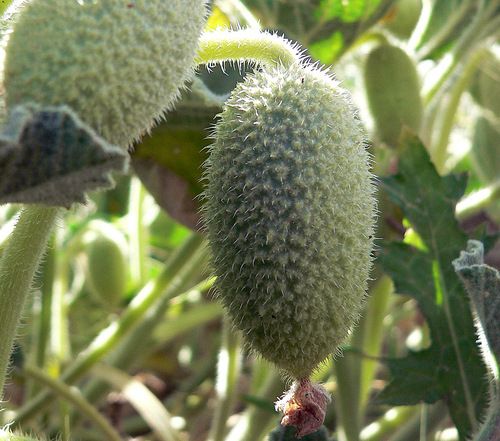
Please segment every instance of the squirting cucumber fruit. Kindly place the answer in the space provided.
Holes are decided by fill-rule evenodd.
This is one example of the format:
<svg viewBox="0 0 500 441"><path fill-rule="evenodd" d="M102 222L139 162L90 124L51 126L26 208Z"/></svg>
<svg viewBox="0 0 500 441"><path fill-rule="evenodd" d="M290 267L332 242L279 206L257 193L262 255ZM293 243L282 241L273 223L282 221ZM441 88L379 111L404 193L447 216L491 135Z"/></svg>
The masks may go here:
<svg viewBox="0 0 500 441"><path fill-rule="evenodd" d="M5 70L5 84L7 107L32 102L42 105L69 105L80 118L109 142L126 147L136 140L156 122L178 97L180 88L193 71L195 53L205 18L205 0L142 0L129 2L120 0L33 0L25 5L16 18L6 51Z"/></svg>

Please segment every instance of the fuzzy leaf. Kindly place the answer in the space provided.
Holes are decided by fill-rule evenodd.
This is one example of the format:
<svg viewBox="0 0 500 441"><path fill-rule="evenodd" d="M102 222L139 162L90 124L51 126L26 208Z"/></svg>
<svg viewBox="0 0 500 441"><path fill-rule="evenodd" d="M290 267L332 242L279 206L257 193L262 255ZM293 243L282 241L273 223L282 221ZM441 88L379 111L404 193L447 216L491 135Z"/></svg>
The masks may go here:
<svg viewBox="0 0 500 441"><path fill-rule="evenodd" d="M500 364L500 272L488 265L484 264L484 250L482 242L470 240L467 245L467 249L461 252L460 257L453 261L454 268L462 280L473 303L492 352Z"/></svg>
<svg viewBox="0 0 500 441"><path fill-rule="evenodd" d="M455 220L454 209L465 188L466 180L463 176L452 176L440 177L435 170L422 144L417 138L411 137L407 141L399 163L399 174L382 180L382 186L393 201L401 208L426 246L426 251L416 249L404 243L390 243L384 245L379 260L385 270L394 280L397 292L414 297L426 319L431 333L432 344L425 351L411 352L404 358L390 360L391 381L378 397L380 402L396 405L415 404L422 401L432 403L442 398L447 402L450 413L459 431L461 440L465 438L476 424L485 409L488 386L486 379L486 369L476 342L476 336L468 299L452 266L452 261L465 246L466 238Z"/></svg>
<svg viewBox="0 0 500 441"><path fill-rule="evenodd" d="M109 188L115 185L109 174L113 171L125 172L128 162L128 154L124 149L109 144L101 138L89 127L80 121L78 117L67 106L41 108L34 105L24 105L14 108L0 137L0 203L37 203L46 205L68 207L74 202L85 203L85 193L91 190Z"/></svg>

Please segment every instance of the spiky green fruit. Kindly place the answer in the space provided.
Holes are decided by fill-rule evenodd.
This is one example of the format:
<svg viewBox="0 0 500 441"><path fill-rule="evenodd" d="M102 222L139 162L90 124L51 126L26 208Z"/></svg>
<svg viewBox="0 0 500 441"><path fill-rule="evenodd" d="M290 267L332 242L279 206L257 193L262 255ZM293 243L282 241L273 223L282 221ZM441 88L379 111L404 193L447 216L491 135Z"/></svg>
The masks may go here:
<svg viewBox="0 0 500 441"><path fill-rule="evenodd" d="M367 98L370 109L375 122L377 132L381 140L392 146L396 146L404 125L418 132L422 121L423 107L420 92L419 79L415 65L405 51L395 46L383 44L371 51L366 61L364 74Z"/></svg>
<svg viewBox="0 0 500 441"><path fill-rule="evenodd" d="M207 225L220 297L237 327L242 330L249 347L297 378L305 377L343 341L356 320L365 296L366 283L371 266L372 230L375 208L368 156L364 143L364 134L348 95L326 74L311 66L295 66L270 68L249 76L234 89L218 122L206 173L208 181L204 216Z"/></svg>
<svg viewBox="0 0 500 441"><path fill-rule="evenodd" d="M7 107L30 102L46 105L69 105L88 124L109 142L127 147L152 126L174 102L182 86L193 70L195 52L205 16L205 0L142 0L134 1L112 0L33 0L26 5L17 18L6 49L5 80Z"/></svg>

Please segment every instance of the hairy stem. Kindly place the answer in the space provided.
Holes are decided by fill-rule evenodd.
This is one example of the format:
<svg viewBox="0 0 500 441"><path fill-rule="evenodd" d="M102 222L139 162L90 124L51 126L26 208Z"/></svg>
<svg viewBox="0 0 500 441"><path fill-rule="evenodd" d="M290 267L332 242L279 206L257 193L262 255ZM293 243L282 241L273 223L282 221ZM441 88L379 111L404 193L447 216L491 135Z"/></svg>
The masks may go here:
<svg viewBox="0 0 500 441"><path fill-rule="evenodd" d="M5 246L0 261L0 321L1 325L0 350L0 399L1 399L12 346L16 334L16 330L25 301L31 288L34 275L44 251L54 224L59 212L59 208L51 208L39 206L27 206L22 211L15 229Z"/></svg>
<svg viewBox="0 0 500 441"><path fill-rule="evenodd" d="M197 64L207 64L226 61L252 61L271 66L281 65L285 66L289 66L299 62L300 58L298 50L283 38L268 33L264 33L250 29L236 31L213 31L204 33L199 40L198 54L195 60Z"/></svg>

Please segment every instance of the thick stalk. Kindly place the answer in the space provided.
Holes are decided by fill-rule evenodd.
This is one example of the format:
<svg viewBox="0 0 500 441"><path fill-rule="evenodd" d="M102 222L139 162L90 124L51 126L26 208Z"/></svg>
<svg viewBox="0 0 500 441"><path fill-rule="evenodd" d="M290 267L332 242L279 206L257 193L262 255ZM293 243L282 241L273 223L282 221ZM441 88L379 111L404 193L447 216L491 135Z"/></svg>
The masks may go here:
<svg viewBox="0 0 500 441"><path fill-rule="evenodd" d="M226 61L252 61L271 66L281 65L286 66L290 66L300 61L300 55L298 50L283 38L267 33L262 33L258 31L250 29L236 31L213 31L204 33L199 40L198 54L195 60L197 64L207 64Z"/></svg>
<svg viewBox="0 0 500 441"><path fill-rule="evenodd" d="M15 229L5 246L0 261L0 321L1 325L0 348L0 401L3 395L3 389L11 351L21 313L26 299L31 289L33 277L36 271L59 212L59 208L51 208L39 206L26 206L22 211Z"/></svg>
<svg viewBox="0 0 500 441"><path fill-rule="evenodd" d="M150 282L136 295L122 315L101 332L85 350L81 352L75 361L61 376L61 380L71 385L82 376L122 341L125 336L142 320L149 309L161 296L164 291L175 279L179 270L184 266L203 243L203 237L193 234L183 245L167 264L165 268L156 279ZM31 418L41 409L51 403L49 391L44 391L29 402L18 411L12 423L15 427Z"/></svg>

